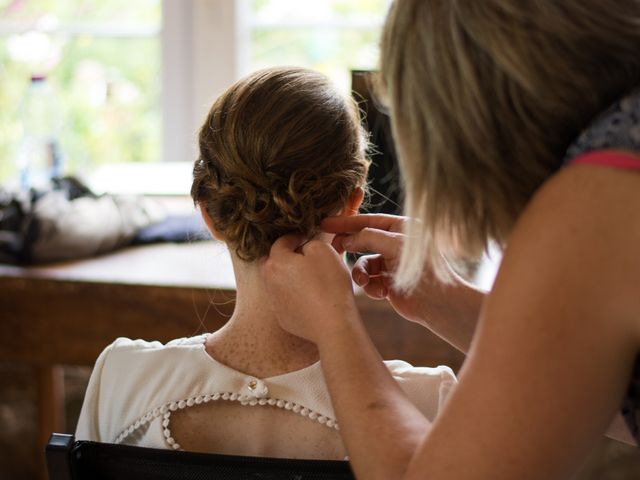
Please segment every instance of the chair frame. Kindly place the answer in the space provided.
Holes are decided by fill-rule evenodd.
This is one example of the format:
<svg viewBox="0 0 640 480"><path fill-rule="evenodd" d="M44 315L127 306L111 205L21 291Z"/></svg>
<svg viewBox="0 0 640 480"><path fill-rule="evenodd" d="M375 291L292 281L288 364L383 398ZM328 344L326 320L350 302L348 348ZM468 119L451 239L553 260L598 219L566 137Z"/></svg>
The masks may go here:
<svg viewBox="0 0 640 480"><path fill-rule="evenodd" d="M205 469L207 478L215 479L219 478L304 479L312 480L321 479L351 480L355 478L347 461L289 459L212 454L169 450L85 441L76 441L73 435L53 433L50 438L45 450L49 480L102 480L101 476L94 470L90 474L86 472L96 465L105 465L105 461L124 464L135 462L156 467L185 468L185 478L202 478L201 473ZM140 478L147 479L156 477L145 472ZM196 470L200 472L199 476L192 472ZM114 477L106 475L104 479L110 479ZM132 474L129 478L139 478ZM190 471L193 476L189 477Z"/></svg>

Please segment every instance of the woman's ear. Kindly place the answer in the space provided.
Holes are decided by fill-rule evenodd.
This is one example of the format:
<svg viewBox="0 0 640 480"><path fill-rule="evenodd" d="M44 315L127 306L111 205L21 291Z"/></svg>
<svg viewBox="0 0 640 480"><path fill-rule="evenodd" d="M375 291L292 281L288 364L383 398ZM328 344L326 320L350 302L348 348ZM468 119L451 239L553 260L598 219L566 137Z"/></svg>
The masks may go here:
<svg viewBox="0 0 640 480"><path fill-rule="evenodd" d="M352 216L358 214L359 209L363 201L364 197L364 190L360 187L356 187L349 197L346 205L343 211L343 215Z"/></svg>
<svg viewBox="0 0 640 480"><path fill-rule="evenodd" d="M198 205L203 219L205 223L213 238L220 241L224 241L223 237L215 228L213 222L207 212L206 207L204 202L199 202Z"/></svg>

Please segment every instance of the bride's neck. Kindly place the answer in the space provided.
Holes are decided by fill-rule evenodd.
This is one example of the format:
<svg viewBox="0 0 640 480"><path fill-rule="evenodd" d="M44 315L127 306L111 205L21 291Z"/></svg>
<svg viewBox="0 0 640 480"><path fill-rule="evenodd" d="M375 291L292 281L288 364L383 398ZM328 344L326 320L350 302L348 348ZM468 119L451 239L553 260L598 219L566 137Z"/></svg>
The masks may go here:
<svg viewBox="0 0 640 480"><path fill-rule="evenodd" d="M224 327L208 336L206 344L207 352L217 360L235 369L251 375L263 378L301 369L317 361L319 357L316 346L312 343L290 334L281 328L274 313L265 308L268 303L267 295L255 264L249 264L233 258L234 270L236 281L236 302L233 315Z"/></svg>

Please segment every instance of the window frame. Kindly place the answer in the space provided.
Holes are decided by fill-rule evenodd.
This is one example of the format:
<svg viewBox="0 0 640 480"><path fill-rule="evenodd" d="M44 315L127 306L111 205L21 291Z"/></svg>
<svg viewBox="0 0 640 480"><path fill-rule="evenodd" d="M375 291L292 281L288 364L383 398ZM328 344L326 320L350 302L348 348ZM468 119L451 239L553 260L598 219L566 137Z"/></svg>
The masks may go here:
<svg viewBox="0 0 640 480"><path fill-rule="evenodd" d="M163 161L190 161L195 159L197 132L213 100L238 78L243 63L240 52L246 51L246 29L242 23L245 16L241 14L247 6L246 0L162 0L161 62L162 68L161 104L163 123Z"/></svg>

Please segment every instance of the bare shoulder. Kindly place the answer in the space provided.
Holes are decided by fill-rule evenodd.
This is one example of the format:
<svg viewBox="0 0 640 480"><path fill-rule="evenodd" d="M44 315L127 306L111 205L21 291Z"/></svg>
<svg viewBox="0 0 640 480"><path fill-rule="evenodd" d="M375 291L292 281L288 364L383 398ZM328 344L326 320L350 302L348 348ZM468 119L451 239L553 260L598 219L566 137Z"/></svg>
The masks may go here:
<svg viewBox="0 0 640 480"><path fill-rule="evenodd" d="M470 351L459 377L459 381L410 466L409 478L475 478L510 479L569 478L609 426L620 407L640 343L640 174L603 168L582 166L568 168L560 172L539 190L522 215L511 236L494 287L486 299Z"/></svg>
<svg viewBox="0 0 640 480"><path fill-rule="evenodd" d="M587 165L566 167L540 188L521 217L509 241L509 263L520 271L528 270L527 282L537 279L544 282L554 277L559 283L555 288L578 289L587 303L598 303L611 313L610 318L626 319L637 334L636 340L640 342L640 172Z"/></svg>
<svg viewBox="0 0 640 480"><path fill-rule="evenodd" d="M638 205L628 202L640 200L640 170L630 170L594 165L576 165L563 168L543 185L534 196L525 214L529 216L540 207L553 205L557 207L562 207L563 211L570 209L578 213L584 206L594 209L592 213L601 213L610 207L614 207L615 211L627 221L635 219L640 222ZM545 216L553 212L546 211Z"/></svg>
<svg viewBox="0 0 640 480"><path fill-rule="evenodd" d="M640 171L628 170L591 165L577 165L564 168L542 185L531 201L524 213L518 226L526 226L533 220L544 219L545 222L560 222L559 226L575 227L579 225L596 227L600 225L614 227L618 224L627 227L633 227L629 234L640 232Z"/></svg>

